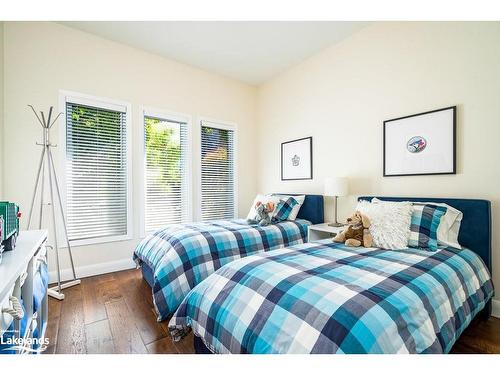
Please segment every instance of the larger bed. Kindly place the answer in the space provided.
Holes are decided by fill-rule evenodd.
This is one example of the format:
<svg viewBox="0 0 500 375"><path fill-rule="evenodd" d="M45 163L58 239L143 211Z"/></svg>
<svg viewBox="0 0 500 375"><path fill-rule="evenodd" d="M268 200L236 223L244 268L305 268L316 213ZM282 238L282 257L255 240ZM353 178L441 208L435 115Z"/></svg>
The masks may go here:
<svg viewBox="0 0 500 375"><path fill-rule="evenodd" d="M226 220L174 225L168 226L146 237L135 249L134 259L141 267L144 278L153 289L153 299L159 320L164 320L173 314L190 290L219 268L237 259L258 253L306 242L307 230L308 225L323 222L323 195L306 195L296 219L266 226L250 225L244 219Z"/></svg>
<svg viewBox="0 0 500 375"><path fill-rule="evenodd" d="M259 254L235 261L221 268L190 292L170 321L169 326L174 339L181 339L191 328L195 335L195 346L216 353L447 353L474 317L481 312L489 317L494 292L491 280L491 223L490 202L484 200L411 198L382 198L397 201L405 200L446 203L464 212L459 238L465 249L445 248L432 252L408 249L394 250L351 248L329 242L303 244Z"/></svg>

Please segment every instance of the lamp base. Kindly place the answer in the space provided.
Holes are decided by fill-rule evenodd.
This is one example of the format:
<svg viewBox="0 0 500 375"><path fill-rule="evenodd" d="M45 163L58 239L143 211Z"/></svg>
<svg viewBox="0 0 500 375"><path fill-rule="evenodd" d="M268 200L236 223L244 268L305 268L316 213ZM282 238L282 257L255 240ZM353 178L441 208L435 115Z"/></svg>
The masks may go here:
<svg viewBox="0 0 500 375"><path fill-rule="evenodd" d="M345 225L346 224L335 222L333 223L328 223L328 226L335 227L341 227Z"/></svg>

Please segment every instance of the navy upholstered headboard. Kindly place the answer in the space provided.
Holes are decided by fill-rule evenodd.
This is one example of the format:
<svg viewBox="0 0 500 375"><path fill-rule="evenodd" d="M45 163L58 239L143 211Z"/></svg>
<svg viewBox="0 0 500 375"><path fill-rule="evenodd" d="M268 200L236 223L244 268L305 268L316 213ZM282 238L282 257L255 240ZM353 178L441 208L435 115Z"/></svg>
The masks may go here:
<svg viewBox="0 0 500 375"><path fill-rule="evenodd" d="M321 195L305 195L305 199L303 204L301 207L297 217L303 219L310 221L314 224L324 223L324 197Z"/></svg>
<svg viewBox="0 0 500 375"><path fill-rule="evenodd" d="M475 199L439 198L424 198L402 197L376 197L382 200L393 201L439 202L447 204L459 210L463 213L463 217L458 238L460 244L479 255L483 260L490 272L492 271L491 239L492 235L491 218L491 202L487 200ZM359 200L371 200L373 196L365 196L357 198Z"/></svg>
<svg viewBox="0 0 500 375"><path fill-rule="evenodd" d="M299 211L297 217L301 219L307 220L315 224L324 223L324 200L322 195L307 195L306 193L304 202ZM304 195L302 194L296 194L282 193L288 195ZM282 194L281 192L276 194Z"/></svg>

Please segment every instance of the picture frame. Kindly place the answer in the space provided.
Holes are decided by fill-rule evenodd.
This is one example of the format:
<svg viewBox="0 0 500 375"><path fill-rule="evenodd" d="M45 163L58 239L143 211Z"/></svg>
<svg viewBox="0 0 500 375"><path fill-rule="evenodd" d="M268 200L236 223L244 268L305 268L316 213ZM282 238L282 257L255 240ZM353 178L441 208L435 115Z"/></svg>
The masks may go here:
<svg viewBox="0 0 500 375"><path fill-rule="evenodd" d="M383 177L434 175L456 174L456 127L457 121L456 106L453 106L383 121Z"/></svg>
<svg viewBox="0 0 500 375"><path fill-rule="evenodd" d="M300 180L311 180L313 177L313 154L312 137L306 137L281 143L281 181Z"/></svg>

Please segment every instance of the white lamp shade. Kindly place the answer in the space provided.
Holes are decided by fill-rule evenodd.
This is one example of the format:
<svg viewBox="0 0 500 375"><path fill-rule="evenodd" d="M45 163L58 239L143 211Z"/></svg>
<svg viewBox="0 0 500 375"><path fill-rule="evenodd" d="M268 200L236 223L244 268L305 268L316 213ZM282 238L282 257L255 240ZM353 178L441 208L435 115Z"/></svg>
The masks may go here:
<svg viewBox="0 0 500 375"><path fill-rule="evenodd" d="M344 177L330 177L325 179L324 190L324 196L346 196L348 193L348 179Z"/></svg>

